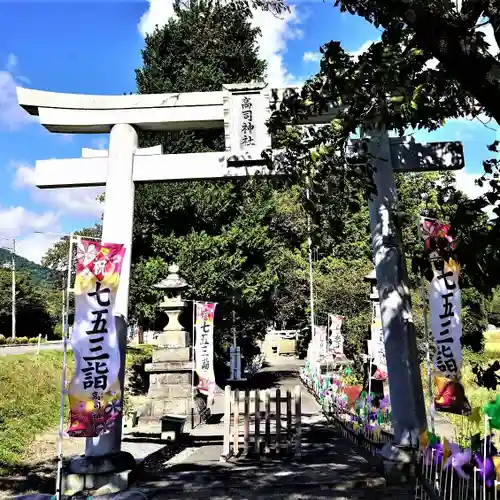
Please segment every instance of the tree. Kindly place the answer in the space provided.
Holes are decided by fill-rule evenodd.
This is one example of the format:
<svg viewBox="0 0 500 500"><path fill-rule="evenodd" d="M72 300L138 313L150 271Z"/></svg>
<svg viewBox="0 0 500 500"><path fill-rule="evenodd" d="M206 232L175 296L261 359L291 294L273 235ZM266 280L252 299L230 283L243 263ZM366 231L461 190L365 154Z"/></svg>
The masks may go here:
<svg viewBox="0 0 500 500"><path fill-rule="evenodd" d="M188 298L217 301L218 354L222 353L231 336L231 327L236 326L240 340L249 338L248 349L254 339L263 334L273 313L273 294L276 290L278 261L284 247L271 223L276 213L277 196L271 186L262 179L253 179L248 181L168 183L138 186L136 196L131 297L131 315L145 326L163 327L165 318L158 314L158 294L150 287L166 275L166 264L176 262L191 286L187 294ZM175 17L146 37L142 67L136 71L138 93L142 94L222 90L222 84L264 79L265 63L257 58L256 38L259 31L251 26L248 9L218 2L192 1L184 5L175 4ZM139 138L141 147L162 144L167 154L224 150L224 130L205 131L166 133L142 133Z"/></svg>
<svg viewBox="0 0 500 500"><path fill-rule="evenodd" d="M383 38L390 39L392 43L406 42L405 52L419 51L428 59L434 57L439 61L442 77L452 80L450 86L473 97L486 113L494 118L500 123L500 60L491 54L483 32L477 30L478 25L484 25L483 17L491 24L496 41L500 46L500 12L498 3L494 0L465 0L459 3L452 0L335 0L334 4L343 10L363 17L371 23L384 29Z"/></svg>
<svg viewBox="0 0 500 500"><path fill-rule="evenodd" d="M43 289L33 283L31 279L19 272L16 277L16 336L35 337L39 334L50 337L52 336L54 321L49 312L45 294ZM0 269L0 332L6 336L10 336L12 317L12 279L10 271L4 269Z"/></svg>
<svg viewBox="0 0 500 500"><path fill-rule="evenodd" d="M372 179L372 159L362 146L354 151L349 141L361 129L385 128L394 130L403 135L412 129L435 130L451 118L475 116L483 112L495 117L494 110L458 77L465 71L469 80L477 75L467 67L468 59L451 61L442 54L448 50L450 55L466 33L469 37L459 49L477 41L471 56L490 60L480 33L471 34L478 16L462 36L454 29L446 32L449 36L448 45L440 38L440 55L429 48L444 32L445 23L459 25L463 22L452 13L452 2L415 1L339 0L334 3L350 13L361 15L383 30L380 42L373 43L366 52L355 58L346 53L339 42L330 41L321 48L323 56L318 74L311 77L299 92L289 90L282 102L276 105L269 126L285 150L285 166L291 178L303 183L306 177L314 187L315 196L308 205L312 219L321 217L328 203L329 189L321 189L329 179L355 188L343 191L341 206L355 206L360 192L369 196L374 190ZM500 197L500 162L495 158L484 163L485 174L479 183L488 183L491 191L473 201L455 188L452 174L431 174L426 177L416 174L404 174L409 183L397 178L401 198L415 198L416 202L410 203L400 200L399 222L404 234L405 250L411 262L413 286L422 272L429 277L430 269L417 233L416 217L422 215L443 219L450 223L456 240L464 295L464 314L468 319L464 341L479 348L484 321L485 299L499 283L499 254L500 220L489 220L483 211L489 206L497 216L500 210L496 205ZM338 116L324 127L296 127L297 120L326 111L328 105L338 106ZM345 214L342 210L331 213L329 231L343 237L349 226ZM434 55L440 62L437 67L427 64ZM431 187L434 195L424 200L420 198ZM434 18L424 26L418 23L424 16ZM500 143L495 143L488 148L496 155ZM464 10L471 9L471 2L464 2ZM431 26L436 27L435 33L428 30ZM484 5L477 16L484 12Z"/></svg>

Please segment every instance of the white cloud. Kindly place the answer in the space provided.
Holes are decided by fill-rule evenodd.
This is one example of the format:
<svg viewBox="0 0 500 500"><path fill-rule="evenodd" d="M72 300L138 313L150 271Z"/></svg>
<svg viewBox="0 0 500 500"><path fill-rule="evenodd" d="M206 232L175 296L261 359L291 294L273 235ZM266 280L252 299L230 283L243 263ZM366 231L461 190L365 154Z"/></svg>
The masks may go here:
<svg viewBox="0 0 500 500"><path fill-rule="evenodd" d="M0 209L0 234L15 237L21 234L27 230L40 231L48 230L56 224L58 217L55 212L46 212L39 214L26 210L24 207L18 206L4 209Z"/></svg>
<svg viewBox="0 0 500 500"><path fill-rule="evenodd" d="M303 54L303 61L306 62L318 62L321 60L322 54L319 52L312 52L308 51Z"/></svg>
<svg viewBox="0 0 500 500"><path fill-rule="evenodd" d="M252 24L260 28L262 33L258 43L258 55L267 62L267 81L270 87L282 87L296 84L296 78L287 69L284 62L284 55L287 50L287 41L302 37L302 32L297 26L301 21L296 6L292 5L291 12L276 16L268 12L260 10L254 10Z"/></svg>
<svg viewBox="0 0 500 500"><path fill-rule="evenodd" d="M467 195L469 198L474 199L484 194L487 190L486 186L480 187L474 182L481 176L479 174L475 174L468 172L464 169L459 171L455 172L456 184L457 189L458 189Z"/></svg>
<svg viewBox="0 0 500 500"><path fill-rule="evenodd" d="M174 16L173 2L170 0L148 0L149 6L148 10L143 15L140 20L138 27L141 34L144 38L146 34L151 34L154 30L156 25L161 26L165 25L170 18Z"/></svg>
<svg viewBox="0 0 500 500"><path fill-rule="evenodd" d="M455 172L456 186L459 190L466 194L470 199L475 199L485 194L489 189L489 185L483 185L483 187L478 186L475 181L480 177L480 175L471 173L464 170L459 171ZM496 214L493 213L494 205L489 205L483 211L491 218L497 218Z"/></svg>
<svg viewBox="0 0 500 500"><path fill-rule="evenodd" d="M379 40L367 40L356 50L348 53L351 55L351 56L357 58L366 51L367 51L372 44L375 43L379 42Z"/></svg>
<svg viewBox="0 0 500 500"><path fill-rule="evenodd" d="M34 187L36 185L35 176L35 169L29 165L23 163L11 162L11 166L15 167L15 175L13 183L13 187L16 188Z"/></svg>
<svg viewBox="0 0 500 500"><path fill-rule="evenodd" d="M252 9L253 14L252 25L261 28L261 35L258 41L258 55L267 62L267 82L271 88L297 84L297 78L290 74L285 65L283 56L287 49L287 41L303 37L303 33L298 27L301 21L296 6L292 5L291 12L276 16L269 12L265 12L260 9ZM174 14L172 0L149 0L149 8L142 16L138 25L138 29L143 36L153 32L156 25L163 26Z"/></svg>
<svg viewBox="0 0 500 500"><path fill-rule="evenodd" d="M28 189L31 197L47 207L42 213L37 213L20 206L0 208L0 244L5 244L4 238L16 238L16 250L18 254L40 264L41 259L46 252L61 236L61 217L66 215L94 216L97 220L102 214L103 206L96 200L96 196L102 192L102 188L77 188L41 190L35 187L35 168L28 164L14 162L10 165L16 169L12 185L14 189Z"/></svg>
<svg viewBox="0 0 500 500"><path fill-rule="evenodd" d="M4 70L0 70L0 129L4 128L8 130L16 130L25 124L37 121L38 117L32 116L19 106L17 99L16 88L17 84L16 80L23 81L24 77L15 75L14 72L18 65L18 58L13 54L9 54Z"/></svg>
<svg viewBox="0 0 500 500"><path fill-rule="evenodd" d="M103 188L86 187L84 188L66 188L43 190L36 187L35 168L30 165L22 163L12 163L16 170L13 182L13 188L18 189L30 188L32 198L56 209L66 214L90 216L94 216L98 218L102 215L103 205L95 199L96 197L103 192Z"/></svg>
<svg viewBox="0 0 500 500"><path fill-rule="evenodd" d="M55 212L48 211L40 214L26 210L24 207L16 206L17 207L0 208L0 242L2 246L10 249L12 245L8 240L16 238L16 253L35 262L40 263L42 257L50 246L61 237L60 236L44 234L35 234L36 231L45 232L60 232L59 217ZM31 233L27 237L26 233Z"/></svg>
<svg viewBox="0 0 500 500"><path fill-rule="evenodd" d="M31 234L16 241L16 253L36 263L40 264L43 257L52 246L62 238L62 234ZM55 233L59 233L60 231L55 231Z"/></svg>

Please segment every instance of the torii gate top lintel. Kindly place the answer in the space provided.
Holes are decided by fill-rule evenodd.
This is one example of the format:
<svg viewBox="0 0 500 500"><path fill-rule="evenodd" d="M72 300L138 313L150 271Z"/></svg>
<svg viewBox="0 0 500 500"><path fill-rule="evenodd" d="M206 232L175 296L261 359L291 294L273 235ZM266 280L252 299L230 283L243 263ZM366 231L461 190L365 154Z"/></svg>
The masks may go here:
<svg viewBox="0 0 500 500"><path fill-rule="evenodd" d="M268 103L270 90L264 82L250 82L248 83L225 84L221 91L194 92L161 94L105 95L75 94L44 91L17 87L17 95L20 106L33 116L39 116L41 124L50 132L69 133L109 133L113 125L123 123L132 125L142 130L169 131L224 128L231 96L253 95L260 94ZM308 119L308 124L327 123L336 115L336 108L332 105L330 110L322 115ZM288 89L277 89L278 99L283 93Z"/></svg>
<svg viewBox="0 0 500 500"><path fill-rule="evenodd" d="M74 133L109 133L113 125L124 123L130 124L144 130L156 130L160 131L205 128L219 128L223 126L223 109L224 91L216 92L202 92L167 94L127 95L91 95L50 92L31 89L17 88L18 102L29 114L40 117L40 123L51 132Z"/></svg>

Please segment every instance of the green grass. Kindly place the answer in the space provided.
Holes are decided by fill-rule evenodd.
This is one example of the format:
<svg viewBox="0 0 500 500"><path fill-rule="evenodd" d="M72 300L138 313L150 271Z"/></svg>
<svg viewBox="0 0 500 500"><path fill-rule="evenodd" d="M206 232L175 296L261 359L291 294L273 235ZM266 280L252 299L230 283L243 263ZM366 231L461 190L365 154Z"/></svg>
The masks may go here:
<svg viewBox="0 0 500 500"><path fill-rule="evenodd" d="M485 351L487 352L500 354L500 331L497 330L493 331L489 331L484 333L485 345Z"/></svg>
<svg viewBox="0 0 500 500"><path fill-rule="evenodd" d="M38 356L33 354L13 355L0 357L0 474L10 467L21 464L25 450L35 437L42 432L57 425L59 416L61 381L62 352L42 351ZM71 352L69 358L70 370L74 364Z"/></svg>
<svg viewBox="0 0 500 500"><path fill-rule="evenodd" d="M57 428L59 417L62 361L63 353L54 351L41 351L38 356L34 354L12 355L0 357L0 475L5 475L14 467L24 463L25 453L29 446L36 437L43 433ZM128 368L135 362L151 356L153 346L128 347L126 364ZM72 378L74 364L73 354L69 351L67 378Z"/></svg>
<svg viewBox="0 0 500 500"><path fill-rule="evenodd" d="M127 348L126 363L126 367L129 368L135 363L137 362L146 360L152 356L153 349L153 345L142 345L138 346L130 346Z"/></svg>

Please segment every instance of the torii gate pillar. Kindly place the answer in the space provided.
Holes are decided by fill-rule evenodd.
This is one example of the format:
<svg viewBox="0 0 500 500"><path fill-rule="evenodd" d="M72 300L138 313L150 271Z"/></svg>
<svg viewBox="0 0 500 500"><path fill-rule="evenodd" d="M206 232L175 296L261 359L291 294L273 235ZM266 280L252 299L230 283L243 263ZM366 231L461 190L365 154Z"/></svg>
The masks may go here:
<svg viewBox="0 0 500 500"><path fill-rule="evenodd" d="M131 242L133 237L133 220L135 191L133 179L133 170L134 156L138 143L137 131L130 124L116 124L111 129L109 143L104 213L102 235L102 242ZM119 346L121 363L120 372L120 383L124 391L125 362L128 319L129 291L131 266L131 244L126 249L122 265L121 277L115 301L115 324ZM116 423L117 430L96 438L88 438L86 445L86 456L101 456L121 451L121 441L122 417Z"/></svg>

